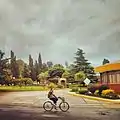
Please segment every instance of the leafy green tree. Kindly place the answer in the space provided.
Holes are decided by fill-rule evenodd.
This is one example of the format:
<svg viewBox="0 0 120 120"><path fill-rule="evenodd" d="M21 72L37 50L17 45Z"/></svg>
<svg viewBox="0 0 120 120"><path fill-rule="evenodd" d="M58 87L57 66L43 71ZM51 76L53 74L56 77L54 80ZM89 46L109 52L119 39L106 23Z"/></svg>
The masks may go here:
<svg viewBox="0 0 120 120"><path fill-rule="evenodd" d="M47 79L47 77L49 77L48 71L44 72L43 72L38 75L38 80L42 83L44 84Z"/></svg>
<svg viewBox="0 0 120 120"><path fill-rule="evenodd" d="M33 83L32 79L30 78L24 78L20 79L20 82L21 84L26 86L27 85L32 85Z"/></svg>
<svg viewBox="0 0 120 120"><path fill-rule="evenodd" d="M76 72L82 71L86 72L86 69L90 63L87 62L89 61L85 59L84 54L85 54L82 49L78 49L76 53L75 52L76 56L75 59L76 59L74 63L75 63L75 68Z"/></svg>
<svg viewBox="0 0 120 120"><path fill-rule="evenodd" d="M93 76L94 78L95 72L94 74L94 69L85 57L84 54L85 56L85 54L82 49L78 49L76 53L76 55L75 59L76 59L74 63L75 63L73 69L74 73L76 73L80 71L83 71L85 73L86 77L89 77L87 78L92 79Z"/></svg>
<svg viewBox="0 0 120 120"><path fill-rule="evenodd" d="M107 59L104 59L102 64L104 65L108 63L109 63L111 62Z"/></svg>
<svg viewBox="0 0 120 120"><path fill-rule="evenodd" d="M64 66L60 64L56 64L52 67L57 68L64 69Z"/></svg>
<svg viewBox="0 0 120 120"><path fill-rule="evenodd" d="M50 67L49 72L50 77L56 77L57 76L62 77L62 75L65 71L64 67L62 65L58 64L54 65L51 69Z"/></svg>
<svg viewBox="0 0 120 120"><path fill-rule="evenodd" d="M9 71L8 66L8 64L9 58L5 59L4 58L5 53L0 50L0 84L6 84L11 81L8 80L11 80L10 75L12 74L9 74L10 69Z"/></svg>
<svg viewBox="0 0 120 120"><path fill-rule="evenodd" d="M46 63L43 63L42 66L41 72L44 72L48 71L48 68Z"/></svg>
<svg viewBox="0 0 120 120"><path fill-rule="evenodd" d="M70 72L72 71L68 70L65 70L65 71L62 75L63 78L67 78L66 79L68 83L73 83L75 81L74 78L74 74Z"/></svg>
<svg viewBox="0 0 120 120"><path fill-rule="evenodd" d="M68 80L71 75L70 72L69 73L66 69L65 71L62 75L62 78L66 78Z"/></svg>
<svg viewBox="0 0 120 120"><path fill-rule="evenodd" d="M84 73L84 72L81 71L75 74L75 80L80 82L81 84L83 81L86 77Z"/></svg>

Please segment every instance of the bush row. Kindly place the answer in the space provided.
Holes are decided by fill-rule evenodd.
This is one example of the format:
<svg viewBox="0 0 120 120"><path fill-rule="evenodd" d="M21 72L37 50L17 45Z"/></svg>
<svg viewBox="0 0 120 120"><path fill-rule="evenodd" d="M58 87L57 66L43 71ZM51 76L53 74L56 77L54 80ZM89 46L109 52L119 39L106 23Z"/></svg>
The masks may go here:
<svg viewBox="0 0 120 120"><path fill-rule="evenodd" d="M112 99L119 99L120 97L119 98L118 94L116 94L114 90L110 89L107 85L100 85L102 86L98 85L90 85L87 90L82 90L78 88L80 87L73 87L71 91L71 92L75 92L79 94L83 94L88 95L100 97Z"/></svg>

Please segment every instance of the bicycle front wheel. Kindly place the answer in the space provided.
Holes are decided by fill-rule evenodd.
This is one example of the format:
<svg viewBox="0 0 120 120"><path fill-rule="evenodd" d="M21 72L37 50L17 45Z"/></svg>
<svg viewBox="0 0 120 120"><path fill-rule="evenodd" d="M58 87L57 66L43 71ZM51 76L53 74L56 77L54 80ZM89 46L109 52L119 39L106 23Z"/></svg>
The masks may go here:
<svg viewBox="0 0 120 120"><path fill-rule="evenodd" d="M68 103L66 102L61 102L59 106L59 107L61 111L66 112L68 111L70 107Z"/></svg>
<svg viewBox="0 0 120 120"><path fill-rule="evenodd" d="M43 106L44 110L47 111L52 111L53 107L53 106L52 102L48 101L44 103Z"/></svg>

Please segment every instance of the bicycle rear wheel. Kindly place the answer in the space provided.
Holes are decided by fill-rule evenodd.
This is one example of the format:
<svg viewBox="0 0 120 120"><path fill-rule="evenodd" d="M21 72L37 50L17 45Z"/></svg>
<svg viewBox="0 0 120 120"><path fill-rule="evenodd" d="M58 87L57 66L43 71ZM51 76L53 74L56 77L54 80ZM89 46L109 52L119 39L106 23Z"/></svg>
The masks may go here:
<svg viewBox="0 0 120 120"><path fill-rule="evenodd" d="M66 112L68 111L70 107L68 103L66 102L61 102L59 106L59 107L61 111Z"/></svg>
<svg viewBox="0 0 120 120"><path fill-rule="evenodd" d="M43 106L44 110L47 111L52 111L53 107L53 106L52 102L48 101L44 103Z"/></svg>

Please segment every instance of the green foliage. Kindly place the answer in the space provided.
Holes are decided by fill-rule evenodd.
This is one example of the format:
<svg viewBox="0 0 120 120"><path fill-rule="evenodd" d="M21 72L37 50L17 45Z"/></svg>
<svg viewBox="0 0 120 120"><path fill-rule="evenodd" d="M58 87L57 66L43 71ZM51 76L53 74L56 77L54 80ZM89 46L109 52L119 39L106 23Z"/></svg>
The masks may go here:
<svg viewBox="0 0 120 120"><path fill-rule="evenodd" d="M102 64L104 65L108 63L109 63L111 62L107 59L104 59Z"/></svg>
<svg viewBox="0 0 120 120"><path fill-rule="evenodd" d="M56 88L57 87L54 83L50 83L48 86L48 88Z"/></svg>
<svg viewBox="0 0 120 120"><path fill-rule="evenodd" d="M22 86L33 85L33 82L31 78L21 78L13 80L12 81L12 85L13 83L15 87L17 85Z"/></svg>
<svg viewBox="0 0 120 120"><path fill-rule="evenodd" d="M57 76L62 77L62 75L65 71L64 67L62 65L58 64L54 65L51 69L50 67L49 72L50 77L56 77Z"/></svg>
<svg viewBox="0 0 120 120"><path fill-rule="evenodd" d="M79 90L78 93L81 94L85 94L89 91L84 89L83 90Z"/></svg>
<svg viewBox="0 0 120 120"><path fill-rule="evenodd" d="M23 60L19 59L17 60L16 61L16 62L18 65L20 76L21 77L22 77L23 69L24 71L24 66L25 64Z"/></svg>
<svg viewBox="0 0 120 120"><path fill-rule="evenodd" d="M45 79L49 76L48 71L44 72L43 74L43 72L38 75L38 78L41 79Z"/></svg>
<svg viewBox="0 0 120 120"><path fill-rule="evenodd" d="M99 96L99 90L96 90L94 93L95 96Z"/></svg>
<svg viewBox="0 0 120 120"><path fill-rule="evenodd" d="M44 72L43 72L38 75L38 80L42 83L44 83L46 81L47 77L49 77L48 71Z"/></svg>
<svg viewBox="0 0 120 120"><path fill-rule="evenodd" d="M99 95L101 95L103 90L106 90L110 88L106 85L101 85L99 88Z"/></svg>
<svg viewBox="0 0 120 120"><path fill-rule="evenodd" d="M31 55L29 55L29 64L30 76L33 81L35 81L37 78L35 69L33 63L33 57L32 59Z"/></svg>
<svg viewBox="0 0 120 120"><path fill-rule="evenodd" d="M42 68L42 61L41 54L39 52L38 62L39 70L43 69Z"/></svg>
<svg viewBox="0 0 120 120"><path fill-rule="evenodd" d="M75 80L78 81L82 82L85 78L86 77L84 73L82 71L75 74Z"/></svg>
<svg viewBox="0 0 120 120"><path fill-rule="evenodd" d="M5 84L6 79L8 76L8 70L7 72L8 68L7 64L9 59L4 59L4 57L5 53L0 50L0 84Z"/></svg>
<svg viewBox="0 0 120 120"><path fill-rule="evenodd" d="M24 64L24 68L22 74L23 78L29 78L30 76L30 72L27 64Z"/></svg>
<svg viewBox="0 0 120 120"><path fill-rule="evenodd" d="M34 67L36 75L37 77L39 75L40 71L39 65L36 59Z"/></svg>
<svg viewBox="0 0 120 120"><path fill-rule="evenodd" d="M91 64L86 61L89 61L85 59L84 54L85 54L82 49L78 49L76 53L75 52L76 56L75 59L76 59L74 63L75 63L75 68L76 72L82 71L86 72L86 70L88 66L89 65Z"/></svg>
<svg viewBox="0 0 120 120"><path fill-rule="evenodd" d="M13 77L18 78L19 78L20 75L19 66L16 60L16 56L15 56L13 51L11 51L11 70Z"/></svg>
<svg viewBox="0 0 120 120"><path fill-rule="evenodd" d="M66 78L68 80L71 74L69 74L71 73L66 70L62 75L62 78Z"/></svg>
<svg viewBox="0 0 120 120"><path fill-rule="evenodd" d="M72 92L78 92L79 90L79 88L77 87L73 87L71 91Z"/></svg>
<svg viewBox="0 0 120 120"><path fill-rule="evenodd" d="M75 59L76 59L73 65L72 66L72 72L73 70L75 74L76 73L80 71L83 71L85 73L86 77L89 77L87 78L91 79L95 76L94 69L85 57L84 54L85 54L82 49L78 49L76 53L75 52L76 56Z"/></svg>
<svg viewBox="0 0 120 120"><path fill-rule="evenodd" d="M41 72L44 72L48 71L48 68L46 63L43 63L42 66Z"/></svg>
<svg viewBox="0 0 120 120"><path fill-rule="evenodd" d="M26 86L27 85L33 85L33 82L31 78L21 78L20 81L22 84Z"/></svg>
<svg viewBox="0 0 120 120"><path fill-rule="evenodd" d="M88 86L88 91L90 91L93 95L97 89L98 91L100 86L99 85L91 84Z"/></svg>
<svg viewBox="0 0 120 120"><path fill-rule="evenodd" d="M48 88L47 87L37 86L20 86L22 87L18 86L0 86L0 92L12 92L16 91L14 92L19 91L41 91L48 90Z"/></svg>
<svg viewBox="0 0 120 120"><path fill-rule="evenodd" d="M62 85L57 85L57 87L61 89L65 87Z"/></svg>

